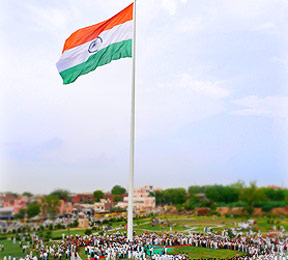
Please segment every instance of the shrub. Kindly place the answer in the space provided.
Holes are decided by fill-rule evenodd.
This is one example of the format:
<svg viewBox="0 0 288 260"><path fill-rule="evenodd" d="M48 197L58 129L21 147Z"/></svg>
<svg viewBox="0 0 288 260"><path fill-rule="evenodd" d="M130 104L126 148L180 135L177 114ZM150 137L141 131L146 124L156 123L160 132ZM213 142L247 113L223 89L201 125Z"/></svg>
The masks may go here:
<svg viewBox="0 0 288 260"><path fill-rule="evenodd" d="M52 238L52 233L50 230L48 231L44 234L44 239L47 241Z"/></svg>
<svg viewBox="0 0 288 260"><path fill-rule="evenodd" d="M55 225L55 229L59 229L63 228L61 224L62 223L58 223Z"/></svg>
<svg viewBox="0 0 288 260"><path fill-rule="evenodd" d="M79 224L78 219L76 219L72 222L74 223L69 224L68 227L73 228L74 227L78 227Z"/></svg>
<svg viewBox="0 0 288 260"><path fill-rule="evenodd" d="M53 237L53 240L62 240L62 236L55 236L57 237Z"/></svg>
<svg viewBox="0 0 288 260"><path fill-rule="evenodd" d="M84 233L86 234L84 235L88 235L88 236L92 234L92 230L90 229L86 229Z"/></svg>

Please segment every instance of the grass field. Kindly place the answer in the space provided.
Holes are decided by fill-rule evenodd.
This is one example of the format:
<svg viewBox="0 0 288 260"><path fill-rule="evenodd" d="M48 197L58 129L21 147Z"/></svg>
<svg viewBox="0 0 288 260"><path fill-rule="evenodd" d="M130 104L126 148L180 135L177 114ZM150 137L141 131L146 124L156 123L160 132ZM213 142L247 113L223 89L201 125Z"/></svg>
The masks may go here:
<svg viewBox="0 0 288 260"><path fill-rule="evenodd" d="M183 253L187 254L190 258L191 259L197 259L201 258L202 259L215 258L220 259L231 258L237 255L237 254L242 255L244 253L231 250L216 249L206 248L186 247L179 247L181 248L177 248L169 252L169 254L176 254Z"/></svg>
<svg viewBox="0 0 288 260"><path fill-rule="evenodd" d="M142 230L158 231L162 232L163 231L170 231L170 227L166 226L168 225L157 224L153 226L149 224L143 224L135 227L135 229ZM188 227L186 228L181 225L177 225L176 227L172 227L172 230L175 231L184 231L188 229Z"/></svg>
<svg viewBox="0 0 288 260"><path fill-rule="evenodd" d="M63 232L66 235L71 234L69 235L74 235L78 234L79 235L83 235L81 236L85 235L85 229L70 229L69 232L66 228L65 230L56 230L52 231L52 238L61 237L62 237Z"/></svg>
<svg viewBox="0 0 288 260"><path fill-rule="evenodd" d="M173 232L203 232L204 227L212 227L214 231L222 230L225 228L237 227L239 222L247 222L247 219L241 218L236 218L192 216L173 216L165 215L157 217L163 220L169 220L172 224L176 224L176 226L171 228ZM182 252L188 253L191 258L221 258L230 257L236 255L238 252L227 250L217 250L202 248L188 247L190 248L178 248L173 251L173 253ZM272 230L273 225L278 228L282 225L288 231L288 222L287 218L270 218L264 217L262 218L252 218L257 221L256 230L261 230L263 234L265 234ZM170 231L170 227L166 225L160 224L150 225L151 218L147 218L145 219L140 219L134 220L134 229L137 235L141 234L146 230L149 232L161 232ZM19 257L24 256L18 242L14 246L12 240L0 240L0 244L4 244L5 251L0 253L0 260L5 256ZM62 234L68 235L69 234L74 235L78 234L83 236L85 233L85 229L74 228L69 230L52 230L52 239L62 239ZM114 229L121 226L119 230L122 234L127 231L122 227L127 223L123 220L122 222L114 223L110 226ZM80 254L83 258L83 260L87 258L83 253L84 249L81 249ZM8 238L16 236L11 234L9 235L0 235ZM114 231L106 233L114 233ZM47 230L42 233L45 234ZM274 224L271 224L272 220Z"/></svg>
<svg viewBox="0 0 288 260"><path fill-rule="evenodd" d="M12 256L12 258L15 257L20 257L24 255L22 251L22 248L20 247L18 242L15 244L14 245L12 240L1 240L0 243L4 245L4 251L2 252L0 252L0 259L3 259L4 256Z"/></svg>

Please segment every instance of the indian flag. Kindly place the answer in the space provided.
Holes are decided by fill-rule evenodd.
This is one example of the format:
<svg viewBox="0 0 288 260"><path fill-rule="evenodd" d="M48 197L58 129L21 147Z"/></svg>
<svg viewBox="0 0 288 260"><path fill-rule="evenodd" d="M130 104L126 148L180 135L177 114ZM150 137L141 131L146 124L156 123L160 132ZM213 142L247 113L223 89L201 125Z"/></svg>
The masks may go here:
<svg viewBox="0 0 288 260"><path fill-rule="evenodd" d="M117 60L121 58L132 57L133 20L133 3L111 18L101 23L77 30L66 40L63 48L62 55L56 65L59 72L63 80L63 84L68 84L73 82L80 76L88 73L94 70L99 66L109 63L113 60Z"/></svg>

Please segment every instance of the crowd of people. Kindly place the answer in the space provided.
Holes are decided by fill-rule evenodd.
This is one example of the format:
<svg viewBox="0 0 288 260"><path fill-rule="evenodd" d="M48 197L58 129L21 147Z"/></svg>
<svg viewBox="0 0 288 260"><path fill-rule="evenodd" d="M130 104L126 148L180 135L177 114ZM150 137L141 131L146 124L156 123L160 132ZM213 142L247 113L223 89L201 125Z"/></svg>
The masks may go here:
<svg viewBox="0 0 288 260"><path fill-rule="evenodd" d="M188 234L178 233L143 233L139 235L135 235L133 242L129 241L124 233L117 232L112 234L83 236L78 235L72 236L63 236L62 240L58 243L46 244L37 236L33 236L30 252L25 259L42 260L53 260L70 259L78 254L79 248L83 247L85 256L88 260L105 258L111 260L132 258L138 260L144 260L148 259L157 260L184 260L189 259L188 255L182 253L173 255L169 254L170 248L175 247L183 248L187 246L217 249L228 249L237 251L238 255L231 259L239 260L258 259L268 260L273 259L281 260L288 259L288 235L283 234L275 237L263 236L261 234L249 233L245 234L241 233L236 233L232 239L226 231L221 235L214 233L192 233ZM10 260L5 257L4 260Z"/></svg>
<svg viewBox="0 0 288 260"><path fill-rule="evenodd" d="M158 252L161 247L164 255L167 255L168 249L170 247L189 245L195 247L200 247L218 249L228 249L238 251L254 257L269 255L282 255L287 254L288 244L288 237L264 237L261 235L237 235L233 238L231 238L227 235L220 235L212 233L208 235L198 234L193 233L186 235L179 233L174 234L170 233L156 234L158 233L144 233L134 237L133 243L127 241L127 237L119 233L110 235L93 237L95 236L80 238L78 238L78 246L83 246L88 257L93 258L99 256L105 256L110 259L123 258L128 258L145 259L146 255L152 257L157 250Z"/></svg>

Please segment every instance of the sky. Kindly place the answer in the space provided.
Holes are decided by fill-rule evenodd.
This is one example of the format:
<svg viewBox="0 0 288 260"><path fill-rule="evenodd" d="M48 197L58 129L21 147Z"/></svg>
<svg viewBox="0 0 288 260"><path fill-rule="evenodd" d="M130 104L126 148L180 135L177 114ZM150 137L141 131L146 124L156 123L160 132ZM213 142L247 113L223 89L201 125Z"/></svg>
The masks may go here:
<svg viewBox="0 0 288 260"><path fill-rule="evenodd" d="M161 188L211 184L229 184L242 180L246 182L256 181L259 186L273 185L288 187L288 0L157 0L137 0L136 97L135 184L138 188L149 183ZM132 59L128 58L115 61L79 78L75 83L64 86L56 68L56 63L60 57L65 39L75 30L106 20L130 4L132 0L48 0L1 0L0 5L0 119L0 191L48 193L57 188L61 188L76 192L89 192L99 189L107 191L117 184L127 187L129 175L130 111Z"/></svg>

